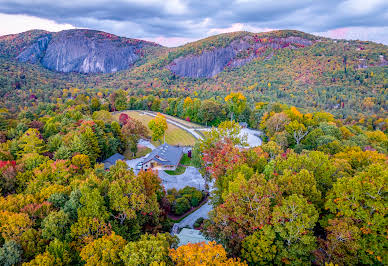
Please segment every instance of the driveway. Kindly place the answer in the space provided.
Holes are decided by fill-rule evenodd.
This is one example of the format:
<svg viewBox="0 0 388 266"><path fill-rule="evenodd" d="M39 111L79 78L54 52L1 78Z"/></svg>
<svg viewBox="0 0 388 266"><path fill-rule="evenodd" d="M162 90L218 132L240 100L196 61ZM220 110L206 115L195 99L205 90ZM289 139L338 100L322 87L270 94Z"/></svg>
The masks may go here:
<svg viewBox="0 0 388 266"><path fill-rule="evenodd" d="M186 171L183 174L179 175L170 175L168 174L164 171L158 171L159 175L166 190L170 189L175 188L179 190L187 186L195 187L196 188L200 190L204 190L205 188L205 181L201 174L198 170L197 168L190 166L186 167Z"/></svg>
<svg viewBox="0 0 388 266"><path fill-rule="evenodd" d="M140 170L136 170L135 167L138 163L144 160L144 157L140 157L142 158L138 158L130 160L126 160L126 164L128 165L128 168L133 169L133 170L136 175L139 171Z"/></svg>
<svg viewBox="0 0 388 266"><path fill-rule="evenodd" d="M151 149L152 150L153 150L156 148L149 140L141 139L140 139L138 143L138 145L144 146Z"/></svg>
<svg viewBox="0 0 388 266"><path fill-rule="evenodd" d="M171 119L167 117L166 118L167 122L176 126L188 132L192 135L197 139L201 139L202 138L194 129L190 128L187 127L182 124ZM155 114L145 111L143 111L143 113L153 117L157 116Z"/></svg>
<svg viewBox="0 0 388 266"><path fill-rule="evenodd" d="M261 134L262 136L262 132L261 131L247 128L242 128L240 132L239 136L242 137L246 136L246 141L248 145L250 148L260 146L262 145L262 141L260 137ZM201 128L196 130L205 131L209 131L213 129L211 128Z"/></svg>
<svg viewBox="0 0 388 266"><path fill-rule="evenodd" d="M177 223L177 226L180 228L187 226L191 227L192 228L194 224L197 219L202 217L202 218L206 219L208 218L208 214L213 208L213 207L209 202L209 201L207 202L194 212L189 215L182 220L181 222Z"/></svg>

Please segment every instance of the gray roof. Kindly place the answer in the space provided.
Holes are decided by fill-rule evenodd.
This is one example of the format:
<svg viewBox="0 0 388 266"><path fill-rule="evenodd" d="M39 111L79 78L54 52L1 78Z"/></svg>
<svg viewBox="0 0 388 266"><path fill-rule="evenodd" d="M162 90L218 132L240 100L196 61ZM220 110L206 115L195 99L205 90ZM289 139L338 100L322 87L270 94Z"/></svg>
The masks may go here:
<svg viewBox="0 0 388 266"><path fill-rule="evenodd" d="M121 160L125 160L126 158L122 155L118 153L115 154L103 161L105 169L110 168L110 166L114 165L117 162L115 161Z"/></svg>
<svg viewBox="0 0 388 266"><path fill-rule="evenodd" d="M165 143L161 145L155 149L150 153L148 155L144 160L143 162L145 163L151 161L149 160L154 160L163 165L178 165L183 153L183 149L180 147L170 145Z"/></svg>
<svg viewBox="0 0 388 266"><path fill-rule="evenodd" d="M176 235L179 239L179 243L178 246L186 245L186 244L190 243L194 244L197 243L204 242L208 243L208 239L207 241L204 236L201 234L199 230L190 229L186 228L183 228L180 233Z"/></svg>

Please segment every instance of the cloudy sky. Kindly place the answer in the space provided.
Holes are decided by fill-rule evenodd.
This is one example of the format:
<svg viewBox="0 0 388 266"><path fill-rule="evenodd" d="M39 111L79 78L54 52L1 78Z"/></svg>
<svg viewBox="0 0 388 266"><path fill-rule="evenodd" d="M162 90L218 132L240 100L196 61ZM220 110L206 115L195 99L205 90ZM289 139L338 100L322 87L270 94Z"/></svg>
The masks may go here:
<svg viewBox="0 0 388 266"><path fill-rule="evenodd" d="M282 1L262 0L130 0L0 0L0 35L22 32L31 29L42 29L53 31L75 28L87 28L100 30L127 37L151 40L167 46L176 46L215 34L226 32L244 30L255 32L269 31L275 29L294 29L334 38L368 40L388 44L388 0L286 0Z"/></svg>

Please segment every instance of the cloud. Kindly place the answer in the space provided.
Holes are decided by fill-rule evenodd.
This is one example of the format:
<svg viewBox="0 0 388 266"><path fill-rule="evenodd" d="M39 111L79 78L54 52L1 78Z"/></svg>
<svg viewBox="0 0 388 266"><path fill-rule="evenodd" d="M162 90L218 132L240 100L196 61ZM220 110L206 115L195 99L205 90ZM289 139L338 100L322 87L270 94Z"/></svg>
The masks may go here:
<svg viewBox="0 0 388 266"><path fill-rule="evenodd" d="M364 38L388 44L388 2L384 0L327 0L323 1L309 0L293 0L283 1L261 0L218 0L214 1L204 0L84 0L80 1L48 0L0 0L0 13L11 15L22 15L36 18L25 25L25 29L40 28L49 30L45 24L35 22L39 19L48 20L47 25L66 25L66 27L89 28L101 30L128 37L159 41L164 45L173 46L215 34L236 30L259 31L266 31L272 29L294 29L327 36L336 36L336 31L348 31L342 34L345 38ZM12 23L0 23L0 33L20 30L12 24L21 24L19 16L9 17Z"/></svg>
<svg viewBox="0 0 388 266"><path fill-rule="evenodd" d="M68 29L72 29L76 28L73 25L56 23L55 21L26 15L15 15L1 14L0 12L0 25L7 25L7 27L0 26L0 35L4 35L18 33L33 29L31 28L32 24L34 29L41 29L49 31L59 31Z"/></svg>

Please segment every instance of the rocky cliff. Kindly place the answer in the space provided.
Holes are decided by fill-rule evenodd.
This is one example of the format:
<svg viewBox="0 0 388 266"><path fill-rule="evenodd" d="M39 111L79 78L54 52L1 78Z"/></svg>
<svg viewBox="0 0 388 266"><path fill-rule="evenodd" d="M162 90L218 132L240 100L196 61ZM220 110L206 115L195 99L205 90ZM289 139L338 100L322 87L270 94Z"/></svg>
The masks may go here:
<svg viewBox="0 0 388 266"><path fill-rule="evenodd" d="M296 49L312 45L313 41L299 37L292 36L283 38L263 39L256 38L252 36L246 36L240 39L235 40L225 47L217 48L202 52L201 54L191 54L179 57L174 60L166 67L175 74L182 77L201 78L209 78L214 76L223 71L225 67L240 67L248 63L254 59L262 55L269 48L276 50L279 49Z"/></svg>
<svg viewBox="0 0 388 266"><path fill-rule="evenodd" d="M57 33L50 33L38 39L33 43L22 51L17 57L18 61L25 62L36 63L40 62L43 66L51 70L62 72L97 73L110 73L130 68L139 58L143 56L143 48L150 46L157 46L156 44L144 41L124 38L103 32L88 30L68 30Z"/></svg>

